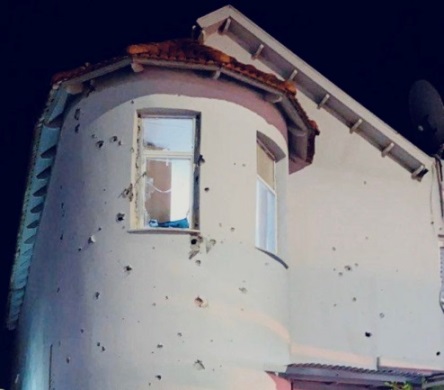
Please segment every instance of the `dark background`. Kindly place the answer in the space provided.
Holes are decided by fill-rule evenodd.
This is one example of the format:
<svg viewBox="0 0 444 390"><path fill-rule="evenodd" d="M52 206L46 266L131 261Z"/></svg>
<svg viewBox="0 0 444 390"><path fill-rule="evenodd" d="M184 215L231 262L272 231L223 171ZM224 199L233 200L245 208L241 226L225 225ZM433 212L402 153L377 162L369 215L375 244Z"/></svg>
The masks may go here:
<svg viewBox="0 0 444 390"><path fill-rule="evenodd" d="M94 63L123 53L126 46L133 43L149 42L190 36L192 26L197 18L226 4L222 1L191 0L182 2L160 1L135 2L131 0L117 2L98 0L57 1L51 0L8 0L0 5L0 73L2 100L0 105L1 165L2 222L0 272L0 387L9 388L12 343L15 334L4 329L8 288L23 197L33 127L41 112L50 88L50 78L56 72L76 67L86 62ZM403 2L398 4L361 1L350 5L338 2L276 0L267 2L234 0L231 4L359 102L405 136L421 146L409 121L408 93L413 81L424 78L430 81L440 93L444 93L444 13L438 5L429 6L424 2Z"/></svg>

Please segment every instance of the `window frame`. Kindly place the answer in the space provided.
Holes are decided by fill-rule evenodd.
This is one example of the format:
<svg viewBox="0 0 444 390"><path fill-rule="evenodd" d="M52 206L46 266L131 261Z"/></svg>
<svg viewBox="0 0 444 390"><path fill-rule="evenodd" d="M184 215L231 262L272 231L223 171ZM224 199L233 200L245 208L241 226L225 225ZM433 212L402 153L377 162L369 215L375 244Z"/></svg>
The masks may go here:
<svg viewBox="0 0 444 390"><path fill-rule="evenodd" d="M256 197L255 202L256 202L255 241L255 246L262 251L269 253L276 256L279 250L279 237L278 214L278 198L277 179L276 175L278 158L262 140L258 135L256 145L256 189L255 193ZM259 208L258 199L259 194L258 191L258 181L273 195L274 205L273 221L274 233L274 248L264 247L260 244L258 234L260 230L258 224L258 206ZM270 185L259 173L258 158L258 148L261 148L273 163L273 189ZM267 225L269 222L267 218Z"/></svg>
<svg viewBox="0 0 444 390"><path fill-rule="evenodd" d="M180 110L159 109L155 110L143 110L137 113L137 135L136 140L137 154L135 166L136 168L136 194L134 215L135 215L134 231L144 231L148 232L152 231L163 232L190 232L198 231L199 227L199 179L200 133L200 113L187 110ZM148 159L171 159L186 160L190 161L191 172L190 173L190 214L187 218L189 221L189 228L154 227L149 226L145 219L146 205L145 207L146 185L146 163ZM181 152L165 150L150 150L144 147L144 139L145 129L142 120L146 118L192 119L193 123L194 143L193 151L188 152Z"/></svg>

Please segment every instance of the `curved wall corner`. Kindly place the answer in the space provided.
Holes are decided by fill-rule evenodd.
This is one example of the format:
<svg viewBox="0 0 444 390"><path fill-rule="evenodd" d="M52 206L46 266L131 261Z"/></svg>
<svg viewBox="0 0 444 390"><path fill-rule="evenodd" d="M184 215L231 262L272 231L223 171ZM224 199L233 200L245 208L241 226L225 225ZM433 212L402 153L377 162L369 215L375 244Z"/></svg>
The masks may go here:
<svg viewBox="0 0 444 390"><path fill-rule="evenodd" d="M22 357L29 351L31 340L37 333L41 335L34 371L51 372L51 385L68 389L96 389L141 388L149 384L173 389L244 389L248 377L256 389L275 389L276 385L266 372L267 367L284 367L289 362L288 295L288 271L280 263L255 247L256 132L264 133L286 154L285 123L279 112L256 93L231 82L211 80L191 73L154 70L140 75L115 78L98 84L97 91L76 101L66 114L33 260L27 293L19 326L24 341L19 352ZM201 120L200 152L205 160L200 169L200 232L171 234L131 230L132 201L121 194L134 180L134 145L137 112L164 108L199 112ZM288 161L286 155L279 164L281 233L279 255L286 258L284 204ZM27 370L23 363L19 371ZM117 214L125 216L117 221Z"/></svg>

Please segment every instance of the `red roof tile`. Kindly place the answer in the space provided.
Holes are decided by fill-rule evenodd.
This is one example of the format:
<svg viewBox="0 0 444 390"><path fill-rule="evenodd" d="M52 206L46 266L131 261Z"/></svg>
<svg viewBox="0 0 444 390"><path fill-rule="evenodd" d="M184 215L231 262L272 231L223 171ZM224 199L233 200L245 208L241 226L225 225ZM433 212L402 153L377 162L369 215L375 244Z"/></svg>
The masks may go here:
<svg viewBox="0 0 444 390"><path fill-rule="evenodd" d="M177 40L170 40L158 43L137 44L131 45L126 49L127 55L110 59L94 65L87 64L81 67L68 71L57 73L52 80L52 84L63 82L83 75L126 59L136 62L143 59L190 64L211 65L228 70L261 83L274 89L286 95L293 105L307 126L313 130L309 138L309 155L306 159L311 162L314 154L314 138L319 132L316 122L309 118L295 97L296 93L296 88L293 82L278 79L274 74L266 73L249 64L244 64L219 50L202 44L197 41L190 39L179 39Z"/></svg>
<svg viewBox="0 0 444 390"><path fill-rule="evenodd" d="M180 39L178 40L172 40L159 43L155 43L132 45L127 48L127 53L131 55L135 58L159 59L169 61L175 61L207 65L216 65L233 71L255 79L263 83L285 92L296 94L296 89L293 83L286 81L279 80L274 74L269 74L256 69L254 66L241 63L234 58L218 50L202 44L192 39Z"/></svg>
<svg viewBox="0 0 444 390"><path fill-rule="evenodd" d="M296 88L292 82L279 80L275 75L263 72L255 68L254 66L241 63L234 58L218 50L202 44L192 39L179 39L177 40L171 40L158 43L138 44L129 46L126 50L127 56L116 57L93 65L88 64L75 69L58 73L52 77L52 83L63 82L109 65L129 57L134 60L141 59L152 59L188 63L207 65L216 65L257 80L263 83L286 93L295 94Z"/></svg>

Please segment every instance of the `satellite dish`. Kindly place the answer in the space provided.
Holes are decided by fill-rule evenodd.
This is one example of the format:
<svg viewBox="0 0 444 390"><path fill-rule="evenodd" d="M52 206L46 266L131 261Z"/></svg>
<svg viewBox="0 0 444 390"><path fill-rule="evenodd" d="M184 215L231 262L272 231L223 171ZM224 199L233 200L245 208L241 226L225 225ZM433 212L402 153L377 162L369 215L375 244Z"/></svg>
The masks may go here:
<svg viewBox="0 0 444 390"><path fill-rule="evenodd" d="M437 155L441 158L444 150L444 106L440 96L436 89L426 80L418 80L413 85L409 94L409 106L411 119L416 130L421 133L421 138L425 141L427 152Z"/></svg>

